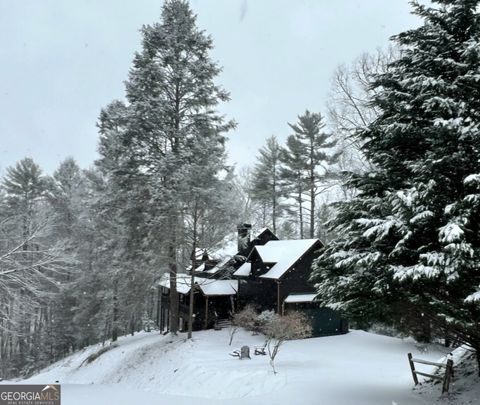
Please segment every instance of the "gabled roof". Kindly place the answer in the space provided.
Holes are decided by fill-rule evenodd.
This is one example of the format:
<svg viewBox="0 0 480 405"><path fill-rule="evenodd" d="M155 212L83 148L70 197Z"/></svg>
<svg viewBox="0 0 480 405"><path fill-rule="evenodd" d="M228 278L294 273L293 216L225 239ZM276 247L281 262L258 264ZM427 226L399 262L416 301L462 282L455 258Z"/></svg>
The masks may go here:
<svg viewBox="0 0 480 405"><path fill-rule="evenodd" d="M258 230L255 230L252 234L252 240L259 237L264 233L268 231L269 232L273 234L273 232L267 227L265 227Z"/></svg>
<svg viewBox="0 0 480 405"><path fill-rule="evenodd" d="M198 285L204 295L209 296L224 296L235 295L238 290L238 280L219 280L195 277L195 284ZM182 294L186 295L190 292L191 276L183 273L177 275L177 291ZM165 273L159 281L159 285L166 288L170 289L170 274Z"/></svg>
<svg viewBox="0 0 480 405"><path fill-rule="evenodd" d="M251 272L251 263L248 262L244 262L233 274L235 276L249 276Z"/></svg>
<svg viewBox="0 0 480 405"><path fill-rule="evenodd" d="M320 243L319 239L304 239L302 240L286 240L270 241L262 246L256 246L255 248L263 262L273 264L269 271L261 276L263 278L276 279L280 279L302 256L316 244Z"/></svg>
<svg viewBox="0 0 480 405"><path fill-rule="evenodd" d="M229 234L220 242L214 247L207 250L212 263L213 262L218 261L219 262L212 267L201 264L194 270L197 272L202 272L211 276L218 272L226 269L231 261L235 262L235 258L242 256L238 250L238 243L236 234L232 233ZM252 248L255 241L265 234L271 234L276 241L278 239L269 228L265 227L253 233L251 239L248 243ZM191 270L191 266L186 269ZM203 253L206 250L202 249Z"/></svg>

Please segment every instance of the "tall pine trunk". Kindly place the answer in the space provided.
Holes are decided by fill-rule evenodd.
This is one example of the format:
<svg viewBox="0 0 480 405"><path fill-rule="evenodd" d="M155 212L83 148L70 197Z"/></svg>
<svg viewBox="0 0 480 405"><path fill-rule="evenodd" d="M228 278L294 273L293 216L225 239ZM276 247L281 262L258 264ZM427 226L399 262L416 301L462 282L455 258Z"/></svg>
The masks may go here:
<svg viewBox="0 0 480 405"><path fill-rule="evenodd" d="M198 213L198 205L196 200L194 208L193 227L192 257L192 261L191 278L189 300L189 306L188 329L188 339L191 339L192 335L193 327L193 321L194 299L195 276L196 262L196 252L197 246L196 242L197 238Z"/></svg>
<svg viewBox="0 0 480 405"><path fill-rule="evenodd" d="M302 190L300 187L299 189L299 193L298 197L299 205L299 212L300 230L300 239L303 239L304 237L304 232L303 213L302 192Z"/></svg>
<svg viewBox="0 0 480 405"><path fill-rule="evenodd" d="M314 238L315 230L315 180L312 173L310 189L310 238L312 239Z"/></svg>
<svg viewBox="0 0 480 405"><path fill-rule="evenodd" d="M170 275L170 323L170 332L173 334L177 334L179 327L179 302L177 288L177 259L176 255L177 243L177 228L178 220L176 214L172 214L169 218L170 227L170 242L168 248L169 271Z"/></svg>
<svg viewBox="0 0 480 405"><path fill-rule="evenodd" d="M277 193L276 186L276 172L274 168L273 178L272 195L272 230L275 235L276 231L276 227L277 207L277 198L276 191Z"/></svg>
<svg viewBox="0 0 480 405"><path fill-rule="evenodd" d="M313 137L310 137L310 196L310 238L313 239L315 234L315 196L316 198L315 189L315 183L316 179L315 172L314 145L314 141Z"/></svg>
<svg viewBox="0 0 480 405"><path fill-rule="evenodd" d="M118 281L116 280L114 281L113 302L113 311L112 328L112 332L111 339L112 337L112 342L115 342L118 338L118 285Z"/></svg>

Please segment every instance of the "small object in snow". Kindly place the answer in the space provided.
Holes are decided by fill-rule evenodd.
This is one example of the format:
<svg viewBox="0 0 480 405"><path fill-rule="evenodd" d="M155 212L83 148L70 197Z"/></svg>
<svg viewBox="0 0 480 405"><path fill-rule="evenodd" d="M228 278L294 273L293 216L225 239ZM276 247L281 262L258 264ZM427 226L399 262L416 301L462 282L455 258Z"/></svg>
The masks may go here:
<svg viewBox="0 0 480 405"><path fill-rule="evenodd" d="M246 345L241 347L240 356L240 360L248 358L249 359L251 359L250 354L250 350L249 346Z"/></svg>
<svg viewBox="0 0 480 405"><path fill-rule="evenodd" d="M263 346L258 346L254 347L254 354L257 355L264 355L268 354L266 352L267 341L266 340Z"/></svg>
<svg viewBox="0 0 480 405"><path fill-rule="evenodd" d="M178 368L174 370L174 372L175 374L178 370Z"/></svg>

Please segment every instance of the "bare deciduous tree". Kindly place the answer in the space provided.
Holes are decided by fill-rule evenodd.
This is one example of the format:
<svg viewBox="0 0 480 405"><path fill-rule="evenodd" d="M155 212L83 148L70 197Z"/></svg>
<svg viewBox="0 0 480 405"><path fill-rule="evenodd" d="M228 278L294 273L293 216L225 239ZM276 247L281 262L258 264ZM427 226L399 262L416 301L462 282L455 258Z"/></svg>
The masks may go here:
<svg viewBox="0 0 480 405"><path fill-rule="evenodd" d="M312 329L310 321L303 313L297 312L291 312L283 316L274 318L270 322L266 324L263 330L268 339L267 347L270 360L270 365L276 375L275 360L281 347L287 340L300 339L308 337L312 335Z"/></svg>
<svg viewBox="0 0 480 405"><path fill-rule="evenodd" d="M378 49L375 53L364 53L351 64L338 66L333 75L331 90L329 96L329 102L327 103L329 123L334 129L338 142L338 146L343 152L340 158L339 163L341 170L355 173L373 170L372 165L366 160L361 151L362 143L355 135L358 130L364 128L377 118L379 113L379 108L372 105L371 101L377 92L372 85L377 75L387 71L389 64L399 57L399 49L390 47L385 50Z"/></svg>

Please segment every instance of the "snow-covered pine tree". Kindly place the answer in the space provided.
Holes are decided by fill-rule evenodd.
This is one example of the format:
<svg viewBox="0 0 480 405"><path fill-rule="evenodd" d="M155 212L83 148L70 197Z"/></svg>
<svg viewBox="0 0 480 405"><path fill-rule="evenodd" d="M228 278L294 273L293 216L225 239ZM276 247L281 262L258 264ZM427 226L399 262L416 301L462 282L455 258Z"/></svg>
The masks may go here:
<svg viewBox="0 0 480 405"><path fill-rule="evenodd" d="M77 259L78 250L82 245L82 235L84 223L84 210L86 199L85 183L83 173L74 158L68 158L62 161L51 177L47 180L46 197L49 213L53 226L49 236L51 240L62 244L65 253L73 259ZM59 292L53 297L48 317L48 326L44 331L44 338L47 342L38 342L50 349L43 352L50 357L45 359L43 364L56 360L61 357L65 356L77 347L77 338L83 325L71 321L75 315L75 310L79 308L79 298L86 299L91 299L91 297L78 296L78 284L81 277L83 262L75 260L70 272L57 279Z"/></svg>
<svg viewBox="0 0 480 405"><path fill-rule="evenodd" d="M184 207L189 194L190 162L200 137L209 138L215 142L205 142L204 146L212 149L204 151L206 156L221 153L225 139L224 133L233 127L233 122L227 122L217 111L218 103L229 100L228 94L214 82L221 69L208 55L213 46L212 39L196 26L196 17L185 0L167 0L162 7L161 22L142 27L142 49L135 56L126 85L126 104L115 109L116 117L112 124L121 123L117 128L112 128L108 115L101 117L103 122L108 122L110 133L117 133L109 139L117 139L113 148L102 148L111 154L107 161L115 163L111 172L127 186L131 185L137 189L133 200L140 203L137 207L138 220L148 225L146 229L138 226L132 230L141 230L140 238L146 235L138 246L137 253L144 251L146 245L158 245L157 258L164 252L170 275L170 331L175 334L178 329L178 296L176 286L178 255L182 243Z"/></svg>
<svg viewBox="0 0 480 405"><path fill-rule="evenodd" d="M309 220L309 237L314 239L315 235L316 203L316 199L322 191L322 186L332 176L331 166L337 162L340 154L332 151L336 144L336 140L334 140L332 134L321 131L325 126L321 113L312 113L306 109L305 114L298 116L298 122L294 124L288 124L294 132L294 136L298 144L295 148L302 148L304 154L303 158L304 162L302 172L303 170L306 187L304 191L307 197L308 205L304 208L308 212Z"/></svg>
<svg viewBox="0 0 480 405"><path fill-rule="evenodd" d="M24 158L14 166L7 168L7 173L3 182L3 187L6 193L7 208L10 215L18 218L21 225L23 242L22 249L26 251L29 246L28 240L31 234L31 225L38 201L44 196L46 185L46 180L39 166L30 158Z"/></svg>
<svg viewBox="0 0 480 405"><path fill-rule="evenodd" d="M257 157L257 161L254 167L250 187L250 192L253 201L260 206L263 213L262 217L263 221L262 226L271 226L274 233L276 232L279 219L284 209L282 202L285 192L281 186L280 175L281 163L280 159L281 149L277 139L274 135L266 140L265 146L260 149Z"/></svg>
<svg viewBox="0 0 480 405"><path fill-rule="evenodd" d="M480 234L479 226L480 204L480 21L478 0L433 0L435 6L429 7L413 3L414 11L425 21L421 27L398 34L394 39L400 46L401 56L390 65L386 72L374 78L375 94L372 102L379 110L379 116L358 134L365 143L363 150L368 159L377 167L377 171L352 178L350 183L359 190L358 196L351 201L338 204L338 215L333 224L341 236L325 248L313 276L319 284L319 297L324 303L343 309L352 317L369 321L390 316L414 321L410 329L417 327L418 319L424 324L431 322L437 329L453 334L476 349L480 359Z"/></svg>
<svg viewBox="0 0 480 405"><path fill-rule="evenodd" d="M285 147L281 148L280 159L282 165L280 169L280 175L281 185L287 195L295 201L296 205L295 210L297 215L300 240L305 237L304 229L304 193L308 188L308 184L306 180L305 167L305 159L306 151L303 143L299 140L294 135L290 135L287 139Z"/></svg>

